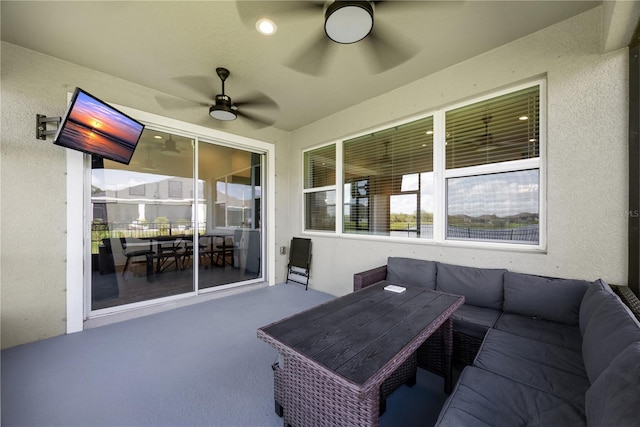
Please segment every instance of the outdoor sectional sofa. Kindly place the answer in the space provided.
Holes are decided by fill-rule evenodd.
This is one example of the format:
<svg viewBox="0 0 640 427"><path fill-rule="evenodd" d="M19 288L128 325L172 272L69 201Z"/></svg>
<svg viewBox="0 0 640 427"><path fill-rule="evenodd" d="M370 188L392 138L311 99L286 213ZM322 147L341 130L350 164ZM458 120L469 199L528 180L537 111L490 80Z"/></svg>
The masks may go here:
<svg viewBox="0 0 640 427"><path fill-rule="evenodd" d="M383 280L401 284L423 286L436 290L465 296L465 303L454 315L454 359L467 365L439 415L437 426L520 426L529 425L552 426L625 426L640 425L640 325L639 321L607 283L601 280L593 282L535 276L498 269L474 268L418 259L390 257L386 265L354 275L354 291ZM440 337L434 335L418 351L418 365L436 372L443 367L433 354L441 353Z"/></svg>

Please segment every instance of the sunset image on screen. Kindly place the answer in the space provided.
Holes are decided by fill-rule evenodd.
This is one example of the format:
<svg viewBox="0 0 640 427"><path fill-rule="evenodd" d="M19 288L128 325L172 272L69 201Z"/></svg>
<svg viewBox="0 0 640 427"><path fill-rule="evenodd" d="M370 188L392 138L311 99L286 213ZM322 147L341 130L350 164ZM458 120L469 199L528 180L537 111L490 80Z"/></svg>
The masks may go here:
<svg viewBox="0 0 640 427"><path fill-rule="evenodd" d="M71 111L60 133L57 143L61 145L91 153L123 163L129 162L144 126L105 104L79 90Z"/></svg>

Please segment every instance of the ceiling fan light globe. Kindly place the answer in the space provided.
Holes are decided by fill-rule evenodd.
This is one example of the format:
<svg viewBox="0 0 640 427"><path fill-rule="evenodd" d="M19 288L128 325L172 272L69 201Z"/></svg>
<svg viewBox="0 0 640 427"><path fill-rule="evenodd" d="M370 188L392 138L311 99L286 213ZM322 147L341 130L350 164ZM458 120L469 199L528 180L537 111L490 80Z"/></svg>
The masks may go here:
<svg viewBox="0 0 640 427"><path fill-rule="evenodd" d="M211 117L218 120L227 121L231 121L236 119L237 117L236 113L230 109L226 109L226 108L218 106L212 106L209 113Z"/></svg>
<svg viewBox="0 0 640 427"><path fill-rule="evenodd" d="M180 155L180 151L176 150L161 150L161 154L171 156L178 156Z"/></svg>
<svg viewBox="0 0 640 427"><path fill-rule="evenodd" d="M373 7L369 1L334 1L327 9L325 13L325 32L330 39L338 43L345 44L355 43L365 38L371 31L373 27Z"/></svg>

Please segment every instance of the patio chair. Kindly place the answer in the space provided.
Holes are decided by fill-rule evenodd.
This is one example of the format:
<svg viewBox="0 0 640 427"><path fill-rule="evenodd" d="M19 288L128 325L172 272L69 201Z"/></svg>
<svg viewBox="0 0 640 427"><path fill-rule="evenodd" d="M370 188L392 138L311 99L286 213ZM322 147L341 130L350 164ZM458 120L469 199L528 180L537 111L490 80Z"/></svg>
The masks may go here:
<svg viewBox="0 0 640 427"><path fill-rule="evenodd" d="M127 241L125 237L120 237L120 241L122 248L123 254L126 258L125 265L122 272L122 276L125 277L126 272L133 258L142 257L146 257L146 273L148 281L152 281L153 273L153 263L154 253L151 249L135 250L129 250Z"/></svg>
<svg viewBox="0 0 640 427"><path fill-rule="evenodd" d="M241 260L241 253L243 249L243 228L239 228L234 230L233 241L234 252L233 257L233 268L240 268Z"/></svg>
<svg viewBox="0 0 640 427"><path fill-rule="evenodd" d="M166 271L171 265L174 265L176 271L181 270L181 264L180 259L183 257L184 253L182 246L183 238L173 238L175 239L167 238L157 238L155 242L157 249L156 257L157 259L156 272L159 273Z"/></svg>
<svg viewBox="0 0 640 427"><path fill-rule="evenodd" d="M229 235L227 236L218 236L217 241L215 254L216 258L216 264L219 265L224 266L228 264L235 268L239 268L240 264L240 252L242 248L243 228L239 228L234 230L233 236ZM230 257L230 261L226 260Z"/></svg>
<svg viewBox="0 0 640 427"><path fill-rule="evenodd" d="M189 267L192 261L193 253L193 241L185 239L185 246L181 258L181 269L185 269ZM200 241L204 239L200 236L198 246L198 250L199 264L206 267L206 259L208 255L208 245Z"/></svg>
<svg viewBox="0 0 640 427"><path fill-rule="evenodd" d="M311 253L312 239L292 237L289 253L289 262L287 268L287 277L286 284L290 281L305 285L305 290L308 290L308 285L310 273Z"/></svg>
<svg viewBox="0 0 640 427"><path fill-rule="evenodd" d="M235 248L235 244L232 236L228 235L220 235L215 237L214 248L214 264L221 267L225 267L227 264L232 266L234 257ZM230 258L230 261L227 259Z"/></svg>

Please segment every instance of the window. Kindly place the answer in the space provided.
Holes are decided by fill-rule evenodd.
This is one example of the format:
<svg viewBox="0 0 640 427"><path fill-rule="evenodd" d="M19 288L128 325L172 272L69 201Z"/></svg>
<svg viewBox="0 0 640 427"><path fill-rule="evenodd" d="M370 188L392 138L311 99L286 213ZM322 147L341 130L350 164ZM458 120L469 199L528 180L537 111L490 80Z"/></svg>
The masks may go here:
<svg viewBox="0 0 640 427"><path fill-rule="evenodd" d="M254 208L260 200L261 196L261 188L259 182L260 164L261 158L248 153L244 156L247 162L254 161L257 163L250 167L219 178L216 180L216 198L215 223L217 227L238 227L247 228L257 223L258 218L255 217Z"/></svg>
<svg viewBox="0 0 640 427"><path fill-rule="evenodd" d="M417 121L345 141L343 145L344 171L344 184L343 231L348 234L362 234L392 236L425 237L432 238L433 198L433 186L428 184L433 172L433 117L428 117Z"/></svg>
<svg viewBox="0 0 640 427"><path fill-rule="evenodd" d="M168 196L171 198L177 198L181 199L182 197L182 184L184 184L180 181L174 180L169 180L168 183Z"/></svg>
<svg viewBox="0 0 640 427"><path fill-rule="evenodd" d="M305 231L331 231L339 234L373 236L443 242L479 241L491 244L515 244L541 247L541 211L542 189L541 138L544 134L540 120L545 81L541 80L477 100L442 109L422 118L304 152L304 199ZM336 188L341 188L342 201L336 205ZM341 154L342 164L336 169L336 152ZM336 224L336 214L342 219ZM340 180L336 183L336 170Z"/></svg>
<svg viewBox="0 0 640 427"><path fill-rule="evenodd" d="M324 231L335 231L336 225L336 149L335 145L331 145L304 153L304 171L305 181L304 185L305 227L306 230Z"/></svg>
<svg viewBox="0 0 640 427"><path fill-rule="evenodd" d="M540 86L537 85L447 111L445 115L446 127L446 238L533 244L539 244L539 211L540 189L539 158L539 110Z"/></svg>

